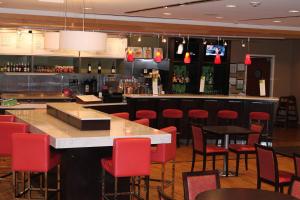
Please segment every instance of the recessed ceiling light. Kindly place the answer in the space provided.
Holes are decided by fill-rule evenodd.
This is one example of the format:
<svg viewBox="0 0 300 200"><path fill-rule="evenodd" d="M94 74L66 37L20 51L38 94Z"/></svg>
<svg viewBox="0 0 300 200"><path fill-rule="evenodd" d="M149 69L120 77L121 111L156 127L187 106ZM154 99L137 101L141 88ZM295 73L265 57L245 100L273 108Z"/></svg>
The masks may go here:
<svg viewBox="0 0 300 200"><path fill-rule="evenodd" d="M226 5L227 8L236 8L238 6L231 4Z"/></svg>
<svg viewBox="0 0 300 200"><path fill-rule="evenodd" d="M91 10L93 8L88 7L83 8L86 10Z"/></svg>
<svg viewBox="0 0 300 200"><path fill-rule="evenodd" d="M250 4L252 7L256 7L260 6L261 2L259 1L251 1Z"/></svg>
<svg viewBox="0 0 300 200"><path fill-rule="evenodd" d="M299 13L299 10L289 10L289 13Z"/></svg>
<svg viewBox="0 0 300 200"><path fill-rule="evenodd" d="M225 18L221 16L217 16L216 19L222 19Z"/></svg>
<svg viewBox="0 0 300 200"><path fill-rule="evenodd" d="M283 21L277 20L272 21L275 23L279 23Z"/></svg>
<svg viewBox="0 0 300 200"><path fill-rule="evenodd" d="M168 12L164 12L163 14L168 16L172 15L172 14Z"/></svg>
<svg viewBox="0 0 300 200"><path fill-rule="evenodd" d="M163 7L166 9L169 7L167 6Z"/></svg>
<svg viewBox="0 0 300 200"><path fill-rule="evenodd" d="M40 2L53 3L64 3L64 0L37 0Z"/></svg>

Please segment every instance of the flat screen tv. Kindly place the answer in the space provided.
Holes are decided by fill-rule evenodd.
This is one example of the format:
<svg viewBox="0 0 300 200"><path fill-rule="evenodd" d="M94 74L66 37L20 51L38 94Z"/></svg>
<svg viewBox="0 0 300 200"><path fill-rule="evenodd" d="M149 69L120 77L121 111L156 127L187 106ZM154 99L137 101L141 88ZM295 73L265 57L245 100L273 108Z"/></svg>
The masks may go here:
<svg viewBox="0 0 300 200"><path fill-rule="evenodd" d="M221 55L219 56L224 56L225 54L225 47L221 45L207 45L206 48L206 56L215 56L217 53Z"/></svg>

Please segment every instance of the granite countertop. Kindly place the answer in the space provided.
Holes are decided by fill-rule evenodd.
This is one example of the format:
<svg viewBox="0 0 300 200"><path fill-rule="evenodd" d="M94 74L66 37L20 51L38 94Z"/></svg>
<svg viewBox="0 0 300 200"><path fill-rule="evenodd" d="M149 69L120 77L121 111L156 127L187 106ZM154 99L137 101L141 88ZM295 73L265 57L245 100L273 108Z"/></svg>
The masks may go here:
<svg viewBox="0 0 300 200"><path fill-rule="evenodd" d="M249 100L268 101L275 101L275 102L279 101L279 98L275 97L265 97L251 96L247 96L229 95L206 95L188 94L170 94L158 95L140 94L126 94L125 97L130 98L178 98L182 99L186 98L190 98L209 99L221 99L240 100Z"/></svg>
<svg viewBox="0 0 300 200"><path fill-rule="evenodd" d="M70 148L99 147L112 146L114 138L146 137L151 138L151 144L171 143L171 135L165 132L127 120L104 113L95 110L102 115L111 118L111 130L102 130L82 131L52 116L48 114L46 109L36 109L34 110L10 110L5 112L15 115L18 121L28 123L30 126L30 132L35 133L44 133L50 135L50 145L57 149ZM79 104L72 108L74 112L83 109ZM75 105L72 103L61 103L60 107L66 104ZM71 107L67 108L71 110Z"/></svg>

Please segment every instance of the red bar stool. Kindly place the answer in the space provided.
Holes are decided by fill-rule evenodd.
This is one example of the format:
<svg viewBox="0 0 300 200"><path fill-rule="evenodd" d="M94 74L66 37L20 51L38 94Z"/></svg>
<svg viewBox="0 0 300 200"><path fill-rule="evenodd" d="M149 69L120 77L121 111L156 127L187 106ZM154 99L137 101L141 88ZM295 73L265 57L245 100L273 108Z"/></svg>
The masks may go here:
<svg viewBox="0 0 300 200"><path fill-rule="evenodd" d="M208 111L199 109L193 109L188 111L188 115L190 123L190 128L192 125L201 126L206 125L207 123L208 115ZM191 134L188 135L187 144L190 138L191 140Z"/></svg>
<svg viewBox="0 0 300 200"><path fill-rule="evenodd" d="M151 149L151 160L152 162L161 164L162 168L161 169L161 178L160 180L150 179L152 180L161 182L161 188L164 193L165 186L169 186L171 183L172 187L172 198L174 198L174 190L175 170L176 150L176 135L177 131L176 127L172 126L164 128L159 130L172 134L171 135L171 143L169 144L159 144L155 147ZM172 180L170 181L166 181L165 178L165 170L166 164L171 161L172 163Z"/></svg>
<svg viewBox="0 0 300 200"><path fill-rule="evenodd" d="M166 123L166 125L171 126L175 126L179 132L177 139L177 147L180 147L179 141L179 137L182 131L181 130L181 121L183 118L183 111L179 109L164 109L162 113L163 118Z"/></svg>
<svg viewBox="0 0 300 200"><path fill-rule="evenodd" d="M231 110L220 110L217 112L218 124L219 125L234 125L236 121L238 118L238 112ZM233 138L235 144L236 142L236 138L235 136L231 136L230 139L231 141ZM223 139L222 137L221 141ZM223 141L222 142L223 144Z"/></svg>
<svg viewBox="0 0 300 200"><path fill-rule="evenodd" d="M15 116L13 115L0 115L0 122L15 122Z"/></svg>
<svg viewBox="0 0 300 200"><path fill-rule="evenodd" d="M50 140L48 135L44 134L27 134L17 133L12 135L12 163L14 191L14 197L17 198L25 196L27 192L27 198L31 200L31 191L43 191L44 193L43 199L48 200L48 191L53 191L57 192L57 199L60 199L60 162L61 158L60 154L50 154ZM23 188L26 189L20 193L18 193L19 190L17 182L17 172L27 172L27 188ZM42 173L44 180L44 188L41 184L39 188L33 188L31 185L31 173ZM48 172L56 167L57 167L57 187L53 189L48 188Z"/></svg>
<svg viewBox="0 0 300 200"><path fill-rule="evenodd" d="M8 122L0 122L0 158L1 156L4 160L12 156L12 143L11 138L14 133L27 133L28 131L28 125L24 123ZM2 180L7 177L11 175L11 172L7 172L9 173L4 173L4 174L0 176L0 180ZM12 167L10 166L1 166L1 168L5 168L9 169Z"/></svg>
<svg viewBox="0 0 300 200"><path fill-rule="evenodd" d="M108 199L108 196L113 196L116 200L118 195L133 195L137 198L137 194L135 192L135 178L132 178L132 191L128 193L118 193L117 188L118 182L118 178L125 177L131 177L144 176L149 177L151 164L150 163L150 150L151 140L148 138L118 138L114 139L113 146L112 158L107 158L101 159L102 171L102 199ZM107 172L113 176L115 180L114 185L114 194L106 194L105 189L105 172ZM146 197L149 198L149 178L145 179L146 183L147 191Z"/></svg>
<svg viewBox="0 0 300 200"><path fill-rule="evenodd" d="M134 122L135 122L142 125L147 126L149 126L150 122L149 123L149 119L137 119L139 120L134 120Z"/></svg>
<svg viewBox="0 0 300 200"><path fill-rule="evenodd" d="M154 126L154 123L157 118L157 114L156 111L144 109L145 110L140 110L136 111L135 115L136 119L149 119L149 121L151 125L151 127L156 126L156 122Z"/></svg>
<svg viewBox="0 0 300 200"><path fill-rule="evenodd" d="M129 120L129 113L127 112L120 112L118 113L114 113L111 115L118 117Z"/></svg>
<svg viewBox="0 0 300 200"><path fill-rule="evenodd" d="M262 140L265 140L266 138L267 142L268 142L269 132L269 128L270 114L266 112L250 112L249 115L249 120L250 126L253 123L258 123L263 125L264 129L262 132L262 136L263 136Z"/></svg>

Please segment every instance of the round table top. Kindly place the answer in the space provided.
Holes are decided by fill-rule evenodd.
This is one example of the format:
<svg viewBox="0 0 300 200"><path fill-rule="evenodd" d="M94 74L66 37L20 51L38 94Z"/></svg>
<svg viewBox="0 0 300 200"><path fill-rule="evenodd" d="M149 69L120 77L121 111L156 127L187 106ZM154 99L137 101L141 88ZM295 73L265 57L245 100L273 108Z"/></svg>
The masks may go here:
<svg viewBox="0 0 300 200"><path fill-rule="evenodd" d="M234 199L253 200L265 200L269 199L276 200L295 200L297 199L293 197L288 195L277 192L268 191L264 190L251 189L241 188L225 188L223 189L211 190L197 194L196 200L230 200Z"/></svg>

